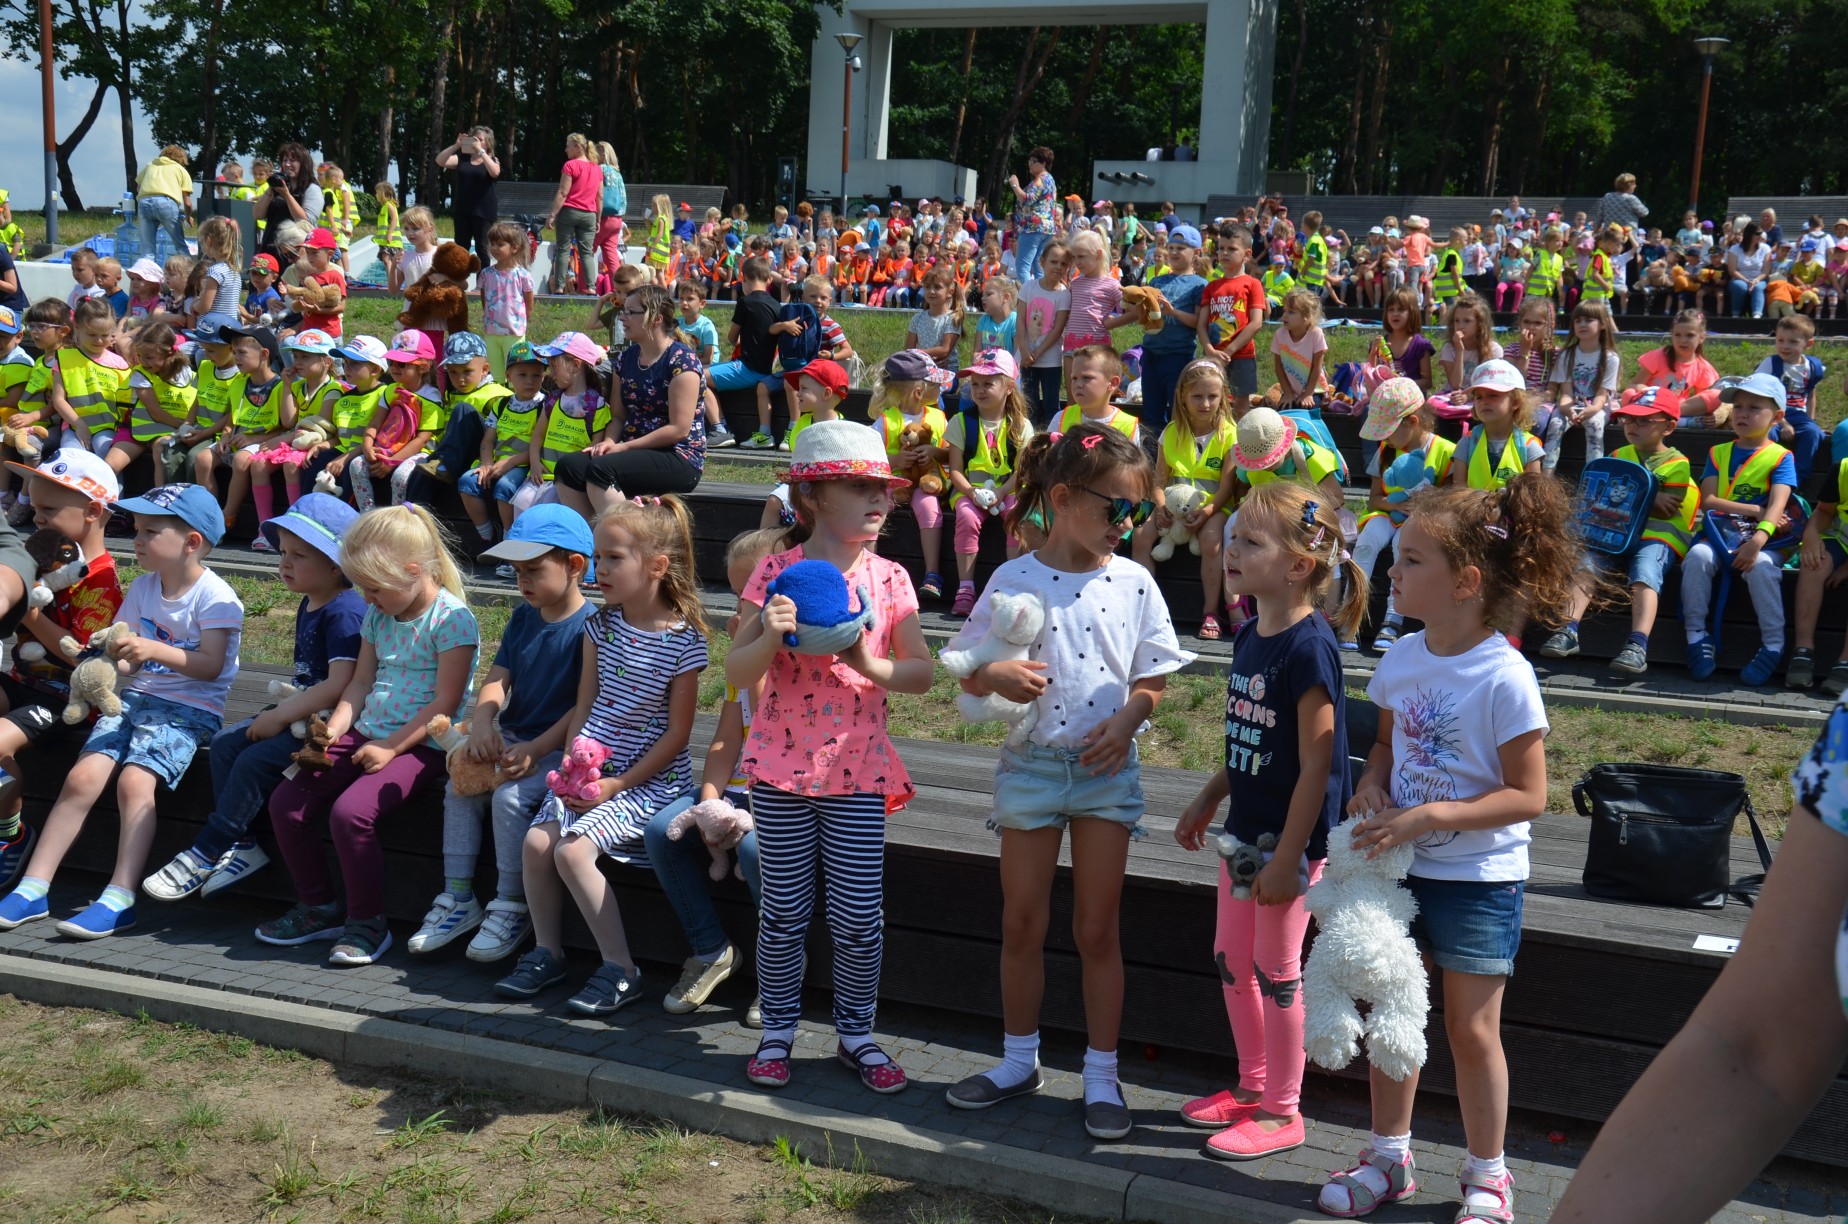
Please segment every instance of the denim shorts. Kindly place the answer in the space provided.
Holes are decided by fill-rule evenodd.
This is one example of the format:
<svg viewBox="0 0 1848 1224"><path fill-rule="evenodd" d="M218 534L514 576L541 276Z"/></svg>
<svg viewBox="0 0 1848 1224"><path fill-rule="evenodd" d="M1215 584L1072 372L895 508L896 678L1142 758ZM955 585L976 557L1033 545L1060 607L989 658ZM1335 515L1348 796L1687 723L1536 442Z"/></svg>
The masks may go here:
<svg viewBox="0 0 1848 1224"><path fill-rule="evenodd" d="M760 374L751 370L741 360L720 363L709 367L707 371L709 384L718 391L752 388L760 384L773 387L782 383L782 377L774 372Z"/></svg>
<svg viewBox="0 0 1848 1224"><path fill-rule="evenodd" d="M1630 586L1643 585L1660 594L1667 574L1678 560L1673 551L1664 543L1654 540L1644 540L1628 562L1628 582Z"/></svg>
<svg viewBox="0 0 1848 1224"><path fill-rule="evenodd" d="M1075 817L1113 820L1127 827L1133 840L1147 835L1141 823L1146 807L1140 780L1139 754L1133 743L1127 763L1114 776L1090 773L1078 760L1082 750L1049 747L1028 742L1021 751L1003 746L994 783L995 813L989 828L1028 831L1050 828L1064 829Z"/></svg>
<svg viewBox="0 0 1848 1224"><path fill-rule="evenodd" d="M1257 394L1257 363L1255 357L1229 359L1227 366L1227 374L1230 393L1236 397L1249 397Z"/></svg>
<svg viewBox="0 0 1848 1224"><path fill-rule="evenodd" d="M1444 880L1408 875L1404 882L1419 907L1409 929L1415 943L1446 971L1488 976L1512 976L1520 942L1525 882L1495 882Z"/></svg>
<svg viewBox="0 0 1848 1224"><path fill-rule="evenodd" d="M123 714L98 718L81 752L107 755L122 765L137 764L152 773L170 789L176 789L198 748L208 743L222 727L222 717L192 707L133 691L123 694Z"/></svg>

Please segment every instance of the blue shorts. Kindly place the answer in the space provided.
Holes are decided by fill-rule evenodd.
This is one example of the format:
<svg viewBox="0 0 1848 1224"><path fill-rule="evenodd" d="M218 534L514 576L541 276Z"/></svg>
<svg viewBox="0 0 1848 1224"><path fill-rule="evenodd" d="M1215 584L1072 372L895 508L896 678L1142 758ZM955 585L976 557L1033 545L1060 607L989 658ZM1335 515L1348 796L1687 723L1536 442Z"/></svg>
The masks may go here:
<svg viewBox="0 0 1848 1224"><path fill-rule="evenodd" d="M1832 535L1824 539L1824 544L1827 555L1836 567L1839 567L1848 561L1848 551L1836 537Z"/></svg>
<svg viewBox="0 0 1848 1224"><path fill-rule="evenodd" d="M152 773L170 789L176 789L199 747L210 742L222 727L222 717L199 709L131 690L123 695L124 709L122 715L98 718L81 752L106 755L121 765L137 765Z"/></svg>
<svg viewBox="0 0 1848 1224"><path fill-rule="evenodd" d="M741 361L729 361L710 366L707 372L709 385L714 389L720 391L750 388L760 385L774 387L781 384L782 376L774 371L761 374L751 370Z"/></svg>
<svg viewBox="0 0 1848 1224"><path fill-rule="evenodd" d="M1679 560L1669 546L1657 540L1644 540L1629 560L1627 574L1629 586L1642 585L1659 594L1668 573Z"/></svg>
<svg viewBox="0 0 1848 1224"><path fill-rule="evenodd" d="M1050 828L1064 829L1073 818L1091 818L1115 821L1127 827L1133 840L1147 835L1141 823L1146 807L1140 780L1139 754L1133 744L1128 761L1116 775L1094 775L1078 760L1081 750L1056 748L1029 743L1020 752L1003 746L994 783L995 813L989 828L1028 831Z"/></svg>
<svg viewBox="0 0 1848 1224"><path fill-rule="evenodd" d="M1409 928L1415 943L1441 970L1487 976L1512 976L1521 935L1524 883L1443 880L1408 875L1403 882L1416 900L1419 908Z"/></svg>
<svg viewBox="0 0 1848 1224"><path fill-rule="evenodd" d="M525 483L529 472L528 467L521 466L512 469L497 479L492 490L492 499L499 502L510 503ZM487 500L482 491L479 468L472 468L458 479L457 488L460 493L482 500Z"/></svg>

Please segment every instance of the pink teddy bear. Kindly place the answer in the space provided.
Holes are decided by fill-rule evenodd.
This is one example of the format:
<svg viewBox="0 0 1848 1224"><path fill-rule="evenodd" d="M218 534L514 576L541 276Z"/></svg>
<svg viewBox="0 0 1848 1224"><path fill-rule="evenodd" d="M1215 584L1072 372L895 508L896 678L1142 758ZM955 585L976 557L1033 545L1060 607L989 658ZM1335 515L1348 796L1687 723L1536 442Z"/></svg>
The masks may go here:
<svg viewBox="0 0 1848 1224"><path fill-rule="evenodd" d="M562 798L593 800L600 796L601 769L609 756L608 748L594 740L581 735L573 740L563 762L563 770L548 771L547 783L552 792Z"/></svg>

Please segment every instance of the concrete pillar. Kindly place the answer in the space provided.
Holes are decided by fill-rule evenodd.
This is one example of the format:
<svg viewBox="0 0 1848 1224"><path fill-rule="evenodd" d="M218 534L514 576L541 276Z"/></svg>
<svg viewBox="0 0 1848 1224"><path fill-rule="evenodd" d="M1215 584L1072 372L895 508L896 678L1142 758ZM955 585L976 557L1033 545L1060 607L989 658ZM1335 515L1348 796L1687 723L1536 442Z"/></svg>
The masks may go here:
<svg viewBox="0 0 1848 1224"><path fill-rule="evenodd" d="M1226 183L1232 194L1253 195L1264 189L1268 168L1268 140L1278 0L1207 0L1202 110L1198 125L1197 157L1201 163L1232 166L1231 182Z"/></svg>

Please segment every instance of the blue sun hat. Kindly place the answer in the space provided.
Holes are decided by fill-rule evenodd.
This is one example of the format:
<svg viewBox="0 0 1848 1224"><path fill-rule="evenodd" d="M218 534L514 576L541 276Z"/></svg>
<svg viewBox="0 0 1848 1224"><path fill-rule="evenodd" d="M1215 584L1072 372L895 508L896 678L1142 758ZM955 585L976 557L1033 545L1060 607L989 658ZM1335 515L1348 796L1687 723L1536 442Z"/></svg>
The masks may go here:
<svg viewBox="0 0 1848 1224"><path fill-rule="evenodd" d="M322 554L337 567L341 561L341 541L345 533L360 515L357 510L335 496L320 492L312 492L303 496L284 514L260 523L260 530L272 547L281 550L280 532L285 530Z"/></svg>

